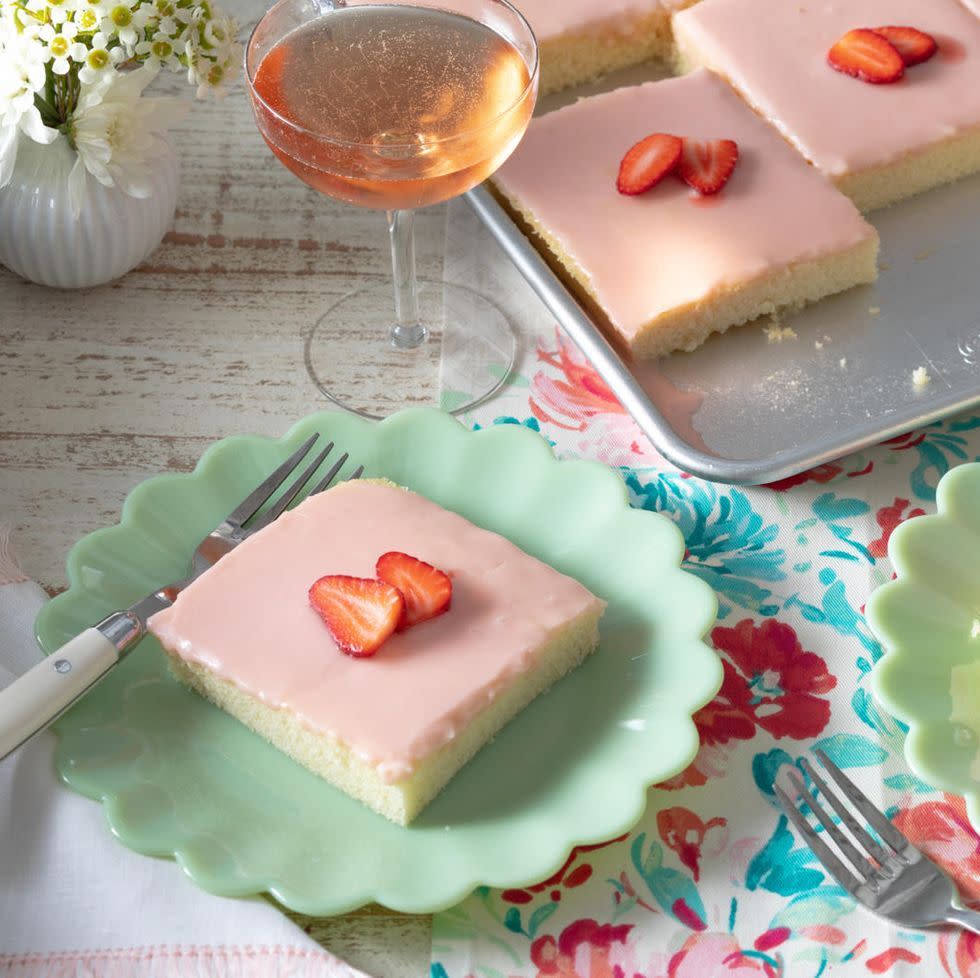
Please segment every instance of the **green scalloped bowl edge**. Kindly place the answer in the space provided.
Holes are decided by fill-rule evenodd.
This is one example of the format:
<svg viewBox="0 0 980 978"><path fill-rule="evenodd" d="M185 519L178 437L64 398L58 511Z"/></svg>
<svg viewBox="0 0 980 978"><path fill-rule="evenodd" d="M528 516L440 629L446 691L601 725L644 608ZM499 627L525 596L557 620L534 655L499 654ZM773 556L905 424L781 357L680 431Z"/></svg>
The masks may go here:
<svg viewBox="0 0 980 978"><path fill-rule="evenodd" d="M885 640L889 615L883 608L885 600L890 594L902 592L906 579L900 570L896 570L896 578L879 586L870 596L865 607L866 621L885 651L872 670L870 678L872 693L881 706L895 718L908 726L903 749L905 758L913 774L924 782L938 786L964 798L969 820L976 830L980 832L980 791L958 783L951 783L944 773L937 770L917 752L917 743L928 728L927 724L919 722L918 714L907 709L893 698L890 688L895 676L915 653L896 648ZM897 568L900 562L897 556L908 535L925 531L937 517L950 518L943 501L950 486L962 480L977 481L980 493L980 463L972 462L957 466L946 473L937 486L937 512L933 515L922 516L899 525L889 538L888 553L892 565Z"/></svg>
<svg viewBox="0 0 980 978"><path fill-rule="evenodd" d="M568 825L550 838L561 840L538 851L538 857L518 869L505 867L496 872L492 862L479 872L457 874L455 881L430 879L424 894L389 885L383 878L369 879L359 892L319 895L313 899L292 890L286 880L255 877L229 884L205 871L180 843L162 849L132 834L115 818L113 794L82 791L73 779L70 765L60 748L56 760L59 775L67 785L104 805L111 830L127 848L147 855L174 858L186 875L204 890L223 896L243 897L267 893L287 908L314 916L344 913L373 901L398 912L433 913L454 905L480 886L504 888L532 885L559 870L573 846L600 843L629 831L644 814L648 787L682 772L693 760L700 744L692 715L714 697L722 682L721 661L703 639L717 617L717 597L709 585L680 568L685 543L677 525L662 515L631 509L625 484L615 471L595 461L557 459L542 436L519 426L501 425L471 432L448 415L432 409L410 408L376 424L338 412L322 411L298 421L279 439L253 435L236 435L211 444L190 473L156 475L144 481L127 495L118 525L97 530L75 543L67 557L68 588L41 609L36 622L36 636L47 654L61 642L55 622L61 614L90 594L80 580L83 557L91 547L98 546L107 532L140 532L134 524L144 496L168 485L198 485L208 478L211 466L228 451L255 445L289 445L314 428L346 426L365 433L374 428L404 426L418 434L421 429L430 438L507 439L509 444L536 445L535 463L562 473L578 467L606 486L602 491L615 494L625 513L642 515L643 520L657 520L665 536L674 538L667 572L684 577L692 602L700 607L686 636L692 649L699 645L698 688L684 708L671 762L633 766L629 804L589 811L588 824Z"/></svg>

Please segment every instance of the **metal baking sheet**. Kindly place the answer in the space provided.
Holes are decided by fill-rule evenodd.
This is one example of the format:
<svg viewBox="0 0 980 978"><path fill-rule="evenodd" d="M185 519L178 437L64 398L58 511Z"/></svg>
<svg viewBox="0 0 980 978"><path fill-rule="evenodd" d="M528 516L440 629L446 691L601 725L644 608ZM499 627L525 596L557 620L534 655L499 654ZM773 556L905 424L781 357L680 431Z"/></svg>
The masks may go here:
<svg viewBox="0 0 980 978"><path fill-rule="evenodd" d="M715 482L756 485L781 479L961 411L980 406L980 176L964 180L868 215L881 234L880 276L875 285L859 287L779 318L779 326L791 328L797 336L773 343L767 333L768 317L713 336L697 350L647 362L626 364L530 241L484 186L467 194L471 206L562 327L589 358L659 452L684 471ZM602 89L655 76L648 71L603 81ZM923 366L931 378L927 385L915 387L911 374ZM562 95L567 102L584 90Z"/></svg>

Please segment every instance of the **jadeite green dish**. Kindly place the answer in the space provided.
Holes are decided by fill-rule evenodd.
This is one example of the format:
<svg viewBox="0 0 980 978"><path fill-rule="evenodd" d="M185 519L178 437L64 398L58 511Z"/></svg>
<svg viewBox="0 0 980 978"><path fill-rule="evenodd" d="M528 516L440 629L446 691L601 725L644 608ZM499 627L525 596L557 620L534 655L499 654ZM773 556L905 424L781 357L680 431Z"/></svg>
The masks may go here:
<svg viewBox="0 0 980 978"><path fill-rule="evenodd" d="M931 785L965 797L971 823L980 831L980 463L970 463L954 468L941 479L937 489L938 514L915 518L897 527L891 538L888 551L898 578L877 589L865 607L869 624L887 651L872 673L873 693L886 709L909 726L904 753L913 773Z"/></svg>
<svg viewBox="0 0 980 978"><path fill-rule="evenodd" d="M58 770L72 788L103 803L113 831L127 847L151 856L174 856L197 885L224 896L268 892L289 908L315 916L343 912L372 901L406 912L426 912L450 906L480 884L502 887L528 885L555 872L575 844L606 840L629 829L643 813L647 786L682 771L697 751L697 734L690 716L713 696L722 681L719 660L701 640L716 616L712 589L679 568L684 546L679 530L665 517L630 509L618 474L593 462L556 461L542 437L510 424L472 433L437 411L409 410L376 425L342 413L319 413L300 422L281 440L234 436L209 448L192 474L158 476L137 487L126 500L120 524L90 534L68 556L69 589L46 606L36 623L39 640L48 652L110 611L185 573L193 546L252 486L315 429L366 466L366 476L386 476L497 532L582 582L608 602L600 647L587 662L527 709L466 767L409 829L397 827L324 783L171 678L156 640L147 639L59 723Z"/></svg>

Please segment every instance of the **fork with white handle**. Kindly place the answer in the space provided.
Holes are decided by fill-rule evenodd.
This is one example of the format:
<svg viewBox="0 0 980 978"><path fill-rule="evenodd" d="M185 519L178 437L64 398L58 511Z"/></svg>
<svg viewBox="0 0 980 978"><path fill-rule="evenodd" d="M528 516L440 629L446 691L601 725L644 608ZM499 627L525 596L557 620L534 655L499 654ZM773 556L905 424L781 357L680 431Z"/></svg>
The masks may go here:
<svg viewBox="0 0 980 978"><path fill-rule="evenodd" d="M147 619L157 611L170 605L187 585L251 535L276 520L311 479L334 446L331 441L303 470L266 511L261 509L301 464L319 436L314 433L227 515L223 521L200 541L192 556L190 575L159 589L124 610L114 612L61 647L0 692L0 761L51 723L97 683L132 648L145 636ZM344 452L307 494L312 495L328 488L349 458ZM364 472L360 466L347 478L356 479Z"/></svg>
<svg viewBox="0 0 980 978"><path fill-rule="evenodd" d="M873 829L880 841L873 837L805 758L802 765L813 784L850 834L850 839L795 772L790 776L798 793L796 801L778 784L773 788L784 810L830 875L862 905L883 917L910 928L924 928L953 924L980 935L980 914L954 905L958 895L952 880L934 863L913 845L831 760L823 751L817 749L816 754L841 792ZM853 869L844 863L810 823L797 803L798 799L809 809Z"/></svg>

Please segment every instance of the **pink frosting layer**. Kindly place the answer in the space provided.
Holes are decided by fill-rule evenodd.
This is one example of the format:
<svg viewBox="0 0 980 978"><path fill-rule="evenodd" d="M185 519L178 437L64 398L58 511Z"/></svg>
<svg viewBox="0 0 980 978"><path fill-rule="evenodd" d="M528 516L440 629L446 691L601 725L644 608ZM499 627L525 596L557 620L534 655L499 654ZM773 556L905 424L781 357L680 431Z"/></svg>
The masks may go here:
<svg viewBox="0 0 980 978"><path fill-rule="evenodd" d="M738 90L820 169L835 177L891 163L913 152L980 127L980 22L956 0L705 0L674 17L676 40L683 51L697 54L696 60L728 77ZM906 24L933 34L941 50L930 62L907 69L904 79L892 85L871 85L833 70L825 60L830 47L851 28Z"/></svg>
<svg viewBox="0 0 980 978"><path fill-rule="evenodd" d="M573 618L602 604L583 586L522 551L512 543L415 494L389 486L353 481L311 498L238 547L185 590L172 607L153 616L149 627L166 648L207 667L271 707L289 709L313 730L337 737L391 783L408 776L425 756L447 743L503 690L535 665L538 650L556 630ZM373 577L376 559L389 549L407 552L445 570L452 576L454 592L450 611L389 639L373 658L355 659L340 652L307 597L309 586L325 573Z"/></svg>
<svg viewBox="0 0 980 978"><path fill-rule="evenodd" d="M734 287L791 265L854 247L876 235L850 202L810 166L716 76L702 70L686 76L618 90L587 99L534 120L522 142L494 180L531 210L587 275L612 324L630 341L645 323L672 309L699 302L719 290ZM672 175L643 196L625 197L615 190L620 158L630 146L648 134L659 131L702 139L731 138L739 144L740 160L727 186L713 198L700 198Z"/></svg>
<svg viewBox="0 0 980 978"><path fill-rule="evenodd" d="M598 4L592 0L523 0L517 5L527 19L539 41L547 42L568 34L577 34L594 30L628 33L636 21L651 16L659 11L672 12L691 0L611 0Z"/></svg>

